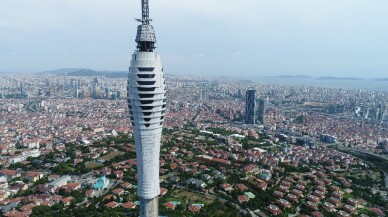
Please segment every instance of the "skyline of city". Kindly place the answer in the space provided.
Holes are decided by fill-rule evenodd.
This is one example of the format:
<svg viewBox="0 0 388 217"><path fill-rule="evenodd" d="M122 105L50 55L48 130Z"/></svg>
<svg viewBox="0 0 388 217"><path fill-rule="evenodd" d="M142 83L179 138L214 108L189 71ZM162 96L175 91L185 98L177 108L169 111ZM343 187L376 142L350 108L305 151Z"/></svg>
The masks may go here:
<svg viewBox="0 0 388 217"><path fill-rule="evenodd" d="M356 215L386 212L387 186L382 185L384 176L388 179L388 170L383 174L388 157L388 136L387 131L388 115L388 93L380 92L301 86L270 85L232 79L208 79L168 75L166 89L168 93L160 160L160 180L159 211L163 215L200 216L208 212L213 216L223 216L227 213L232 213L236 216L269 216L273 213L293 213L299 209L303 214L328 216L350 213ZM129 216L140 212L136 167L135 142L125 95L121 98L106 97L103 86L111 90L126 86L126 78L113 78L40 75L19 77L15 76L0 80L0 179L0 208L8 216L16 215L33 216L43 208L47 214L53 212L59 206L75 216L85 210L94 215L101 213L119 213ZM245 93L249 88L257 91L256 99L265 99L264 124L244 125ZM73 97L75 88L83 90L84 94L78 98ZM228 203L221 205L216 203L217 198L227 198ZM358 183L366 183L372 189L360 187ZM344 203L333 211L332 204ZM20 181L14 181L15 176L21 176ZM18 98L23 92L27 98ZM79 207L73 208L75 203L81 203ZM294 176L296 170L302 177ZM36 165L39 160L46 163ZM96 92L97 99L93 93L93 86ZM377 159L385 159L376 164Z"/></svg>

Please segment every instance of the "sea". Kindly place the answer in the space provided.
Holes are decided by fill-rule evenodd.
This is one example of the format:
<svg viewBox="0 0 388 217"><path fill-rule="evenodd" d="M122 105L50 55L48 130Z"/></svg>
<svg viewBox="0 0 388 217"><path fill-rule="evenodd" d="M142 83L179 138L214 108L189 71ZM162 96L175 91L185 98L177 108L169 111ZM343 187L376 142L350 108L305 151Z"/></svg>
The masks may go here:
<svg viewBox="0 0 388 217"><path fill-rule="evenodd" d="M388 92L388 81L381 80L367 79L357 79L353 80L339 79L327 79L307 78L303 78L269 77L260 77L252 80L260 83L265 84L290 85L288 86L310 86L343 89L362 90L369 91Z"/></svg>

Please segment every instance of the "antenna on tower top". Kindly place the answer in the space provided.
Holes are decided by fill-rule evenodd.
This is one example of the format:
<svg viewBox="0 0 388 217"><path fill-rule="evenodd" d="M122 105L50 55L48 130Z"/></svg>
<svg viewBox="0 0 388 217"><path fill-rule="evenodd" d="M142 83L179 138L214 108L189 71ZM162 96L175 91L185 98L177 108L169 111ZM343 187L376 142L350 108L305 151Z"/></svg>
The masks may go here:
<svg viewBox="0 0 388 217"><path fill-rule="evenodd" d="M149 19L149 0L142 0L142 24L145 25L149 25L150 20Z"/></svg>
<svg viewBox="0 0 388 217"><path fill-rule="evenodd" d="M152 25L150 25L151 20L152 21L149 17L149 0L142 0L142 19L134 19L137 21L141 22L141 25L138 26L137 35L136 37L137 47L139 51L148 52L152 52L155 48L156 39L154 29Z"/></svg>

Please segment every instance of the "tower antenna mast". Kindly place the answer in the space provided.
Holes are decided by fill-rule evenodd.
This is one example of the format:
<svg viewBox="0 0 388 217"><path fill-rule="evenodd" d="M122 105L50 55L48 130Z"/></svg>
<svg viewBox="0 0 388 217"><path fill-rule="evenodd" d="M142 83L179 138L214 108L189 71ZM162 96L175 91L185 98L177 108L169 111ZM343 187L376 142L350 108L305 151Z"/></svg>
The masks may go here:
<svg viewBox="0 0 388 217"><path fill-rule="evenodd" d="M149 14L149 0L142 0L142 24L145 25L149 25L151 20L150 21Z"/></svg>
<svg viewBox="0 0 388 217"><path fill-rule="evenodd" d="M142 24L138 26L136 39L137 47L138 50L144 52L153 52L155 48L156 39L155 32L153 26L149 24L152 20L149 17L149 0L142 0L142 19L135 19L140 22Z"/></svg>

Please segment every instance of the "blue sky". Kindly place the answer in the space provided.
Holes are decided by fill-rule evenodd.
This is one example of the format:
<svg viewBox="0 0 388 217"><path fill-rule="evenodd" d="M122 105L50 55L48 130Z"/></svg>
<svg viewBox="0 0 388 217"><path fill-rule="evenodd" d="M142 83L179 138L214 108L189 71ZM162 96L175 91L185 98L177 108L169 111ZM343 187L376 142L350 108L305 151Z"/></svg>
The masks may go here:
<svg viewBox="0 0 388 217"><path fill-rule="evenodd" d="M220 0L150 0L151 7L150 11L157 34L157 51L162 55L166 72L176 74L243 76L259 76L293 74L370 77L388 77L388 1L384 0ZM126 70L129 64L130 56L136 45L134 41L137 23L132 19L140 17L140 0L2 0L0 10L0 71L21 72L32 72L71 67L81 67L99 70Z"/></svg>

